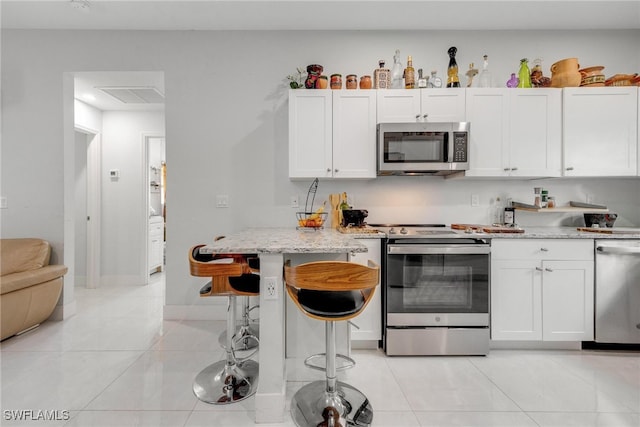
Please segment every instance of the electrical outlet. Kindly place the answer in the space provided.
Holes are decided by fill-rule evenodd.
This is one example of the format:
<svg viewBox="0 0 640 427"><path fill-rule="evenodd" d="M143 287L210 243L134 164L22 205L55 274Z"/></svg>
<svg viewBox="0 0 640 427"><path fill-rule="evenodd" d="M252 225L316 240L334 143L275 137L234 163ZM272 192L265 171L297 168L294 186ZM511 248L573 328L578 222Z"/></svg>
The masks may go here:
<svg viewBox="0 0 640 427"><path fill-rule="evenodd" d="M228 208L229 206L229 200L228 195L217 195L216 198L216 207L219 208Z"/></svg>
<svg viewBox="0 0 640 427"><path fill-rule="evenodd" d="M473 207L477 207L481 204L480 203L479 195L475 194L472 194L471 197L471 206Z"/></svg>
<svg viewBox="0 0 640 427"><path fill-rule="evenodd" d="M293 195L290 199L290 204L291 208L299 208L299 200L297 195Z"/></svg>
<svg viewBox="0 0 640 427"><path fill-rule="evenodd" d="M265 282L265 300L277 300L278 298L278 293L277 278L275 277L266 277L264 278Z"/></svg>
<svg viewBox="0 0 640 427"><path fill-rule="evenodd" d="M7 199L6 197L0 197L0 209L6 209L8 208Z"/></svg>
<svg viewBox="0 0 640 427"><path fill-rule="evenodd" d="M587 194L586 197L586 203L588 203L590 204L594 202L594 198L593 194Z"/></svg>

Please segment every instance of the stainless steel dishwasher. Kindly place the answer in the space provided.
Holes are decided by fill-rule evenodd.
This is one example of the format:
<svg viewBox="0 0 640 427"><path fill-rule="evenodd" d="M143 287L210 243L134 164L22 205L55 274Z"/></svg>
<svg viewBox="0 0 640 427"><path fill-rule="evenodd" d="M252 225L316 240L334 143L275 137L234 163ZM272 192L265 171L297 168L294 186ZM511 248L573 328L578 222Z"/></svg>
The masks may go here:
<svg viewBox="0 0 640 427"><path fill-rule="evenodd" d="M640 344L640 240L631 240L603 239L595 241L596 278L595 313L595 341L599 343L624 344Z"/></svg>

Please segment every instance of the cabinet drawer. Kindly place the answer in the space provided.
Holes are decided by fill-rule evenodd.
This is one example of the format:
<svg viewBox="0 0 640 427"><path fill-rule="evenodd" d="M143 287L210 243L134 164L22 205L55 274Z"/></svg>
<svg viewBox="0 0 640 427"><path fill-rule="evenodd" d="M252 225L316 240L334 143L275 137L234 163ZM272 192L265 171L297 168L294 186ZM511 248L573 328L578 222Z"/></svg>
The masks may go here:
<svg viewBox="0 0 640 427"><path fill-rule="evenodd" d="M568 260L594 260L594 245L592 239L493 239L491 251L493 259L500 259L507 260L511 259Z"/></svg>

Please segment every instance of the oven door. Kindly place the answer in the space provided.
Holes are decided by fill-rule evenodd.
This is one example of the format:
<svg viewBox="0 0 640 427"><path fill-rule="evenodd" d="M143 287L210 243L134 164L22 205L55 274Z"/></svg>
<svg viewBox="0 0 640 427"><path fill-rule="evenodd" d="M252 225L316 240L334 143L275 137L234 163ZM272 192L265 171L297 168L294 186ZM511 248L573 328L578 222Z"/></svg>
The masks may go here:
<svg viewBox="0 0 640 427"><path fill-rule="evenodd" d="M386 271L386 310L388 327L462 326L489 327L489 298L490 246L486 244L456 244L446 245L408 244L389 244L387 248Z"/></svg>

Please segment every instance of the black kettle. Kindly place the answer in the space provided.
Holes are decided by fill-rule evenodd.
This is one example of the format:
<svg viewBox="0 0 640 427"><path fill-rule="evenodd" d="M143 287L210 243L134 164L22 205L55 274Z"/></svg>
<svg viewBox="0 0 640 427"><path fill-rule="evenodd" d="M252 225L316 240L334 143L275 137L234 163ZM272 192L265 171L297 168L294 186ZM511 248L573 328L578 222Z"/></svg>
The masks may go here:
<svg viewBox="0 0 640 427"><path fill-rule="evenodd" d="M361 209L342 209L342 221L341 225L344 227L352 226L359 227L363 226L365 224L364 220L368 215L368 211Z"/></svg>

